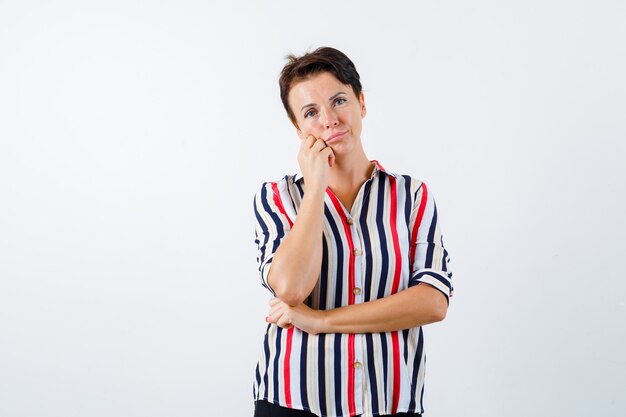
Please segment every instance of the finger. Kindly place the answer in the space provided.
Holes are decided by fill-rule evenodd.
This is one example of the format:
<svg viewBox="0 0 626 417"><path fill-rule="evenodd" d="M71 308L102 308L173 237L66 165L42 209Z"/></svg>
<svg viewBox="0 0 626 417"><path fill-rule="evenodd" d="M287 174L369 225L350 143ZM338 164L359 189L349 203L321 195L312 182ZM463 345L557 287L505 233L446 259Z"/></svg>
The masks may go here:
<svg viewBox="0 0 626 417"><path fill-rule="evenodd" d="M281 300L279 298L275 297L273 298L271 298L268 303L271 306L278 304Z"/></svg>
<svg viewBox="0 0 626 417"><path fill-rule="evenodd" d="M315 151L321 151L327 147L326 143L323 140L319 139L312 145L311 149Z"/></svg>
<svg viewBox="0 0 626 417"><path fill-rule="evenodd" d="M289 311L289 307L284 303L280 302L270 307L269 313L268 313L271 318L275 321L276 321L283 315Z"/></svg>
<svg viewBox="0 0 626 417"><path fill-rule="evenodd" d="M272 316L276 316L281 310L280 306L277 306L275 305L270 307L269 315Z"/></svg>
<svg viewBox="0 0 626 417"><path fill-rule="evenodd" d="M334 163L335 156L333 151L331 147L330 146L321 150L320 153L325 156L329 158L329 163L331 157Z"/></svg>
<svg viewBox="0 0 626 417"><path fill-rule="evenodd" d="M282 315L275 312L270 312L267 317L267 321L271 323L275 323L279 320Z"/></svg>
<svg viewBox="0 0 626 417"><path fill-rule="evenodd" d="M287 330L295 326L292 324L279 324L277 323L275 324L283 329Z"/></svg>
<svg viewBox="0 0 626 417"><path fill-rule="evenodd" d="M302 146L306 146L307 148L311 148L316 141L317 140L313 135L310 135L302 142Z"/></svg>
<svg viewBox="0 0 626 417"><path fill-rule="evenodd" d="M291 320L288 315L289 314L283 314L278 320L276 323L278 325L283 328L287 326L289 326L293 324Z"/></svg>

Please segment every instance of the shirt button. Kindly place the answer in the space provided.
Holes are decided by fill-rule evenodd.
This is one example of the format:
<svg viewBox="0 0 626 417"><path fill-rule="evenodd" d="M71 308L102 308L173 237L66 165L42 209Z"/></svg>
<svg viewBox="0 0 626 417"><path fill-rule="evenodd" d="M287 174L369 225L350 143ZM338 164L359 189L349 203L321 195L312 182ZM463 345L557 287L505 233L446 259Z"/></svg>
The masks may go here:
<svg viewBox="0 0 626 417"><path fill-rule="evenodd" d="M348 218L347 220L347 224L352 225L354 222L355 221L351 218Z"/></svg>
<svg viewBox="0 0 626 417"><path fill-rule="evenodd" d="M355 362L354 361L353 367L356 369L358 369L362 367L362 366L361 362L357 362L359 361Z"/></svg>
<svg viewBox="0 0 626 417"><path fill-rule="evenodd" d="M360 249L356 248L355 248L353 252L354 256L359 256L363 253L362 252Z"/></svg>
<svg viewBox="0 0 626 417"><path fill-rule="evenodd" d="M360 295L361 293L361 288L357 287L356 286L353 290L353 293L356 295Z"/></svg>

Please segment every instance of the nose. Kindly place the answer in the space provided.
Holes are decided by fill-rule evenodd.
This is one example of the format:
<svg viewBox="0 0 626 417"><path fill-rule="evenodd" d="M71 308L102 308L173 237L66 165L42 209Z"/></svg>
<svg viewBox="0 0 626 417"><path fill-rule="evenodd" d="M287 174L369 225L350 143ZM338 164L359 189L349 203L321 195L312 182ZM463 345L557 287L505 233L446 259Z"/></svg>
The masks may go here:
<svg viewBox="0 0 626 417"><path fill-rule="evenodd" d="M320 120L323 125L327 129L331 127L339 125L339 121L335 112L330 108L324 108L320 110L321 116Z"/></svg>

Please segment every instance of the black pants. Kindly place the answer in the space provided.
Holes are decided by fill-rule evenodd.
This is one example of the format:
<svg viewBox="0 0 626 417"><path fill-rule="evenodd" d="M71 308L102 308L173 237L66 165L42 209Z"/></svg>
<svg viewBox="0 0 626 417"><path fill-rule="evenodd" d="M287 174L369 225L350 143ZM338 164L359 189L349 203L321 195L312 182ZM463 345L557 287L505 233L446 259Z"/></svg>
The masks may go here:
<svg viewBox="0 0 626 417"><path fill-rule="evenodd" d="M255 410L254 417L318 417L314 414L303 410L293 409L282 407L263 400L260 400L255 402ZM421 417L421 415L417 413L398 413L393 416L417 417ZM386 417L382 415L378 417Z"/></svg>

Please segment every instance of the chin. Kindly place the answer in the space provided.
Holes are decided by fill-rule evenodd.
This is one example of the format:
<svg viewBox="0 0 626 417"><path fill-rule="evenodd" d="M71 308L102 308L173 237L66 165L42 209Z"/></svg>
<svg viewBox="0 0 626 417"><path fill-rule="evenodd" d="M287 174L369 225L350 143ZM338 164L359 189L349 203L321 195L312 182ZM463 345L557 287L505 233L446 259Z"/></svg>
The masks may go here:
<svg viewBox="0 0 626 417"><path fill-rule="evenodd" d="M351 139L353 138L344 138L348 140L342 140L336 143L335 143L329 145L333 150L334 152L341 153L349 153L353 151L356 147L356 143Z"/></svg>
<svg viewBox="0 0 626 417"><path fill-rule="evenodd" d="M354 147L344 143L336 143L338 144L334 144L330 145L336 157L337 156L341 156L350 154L354 149Z"/></svg>

